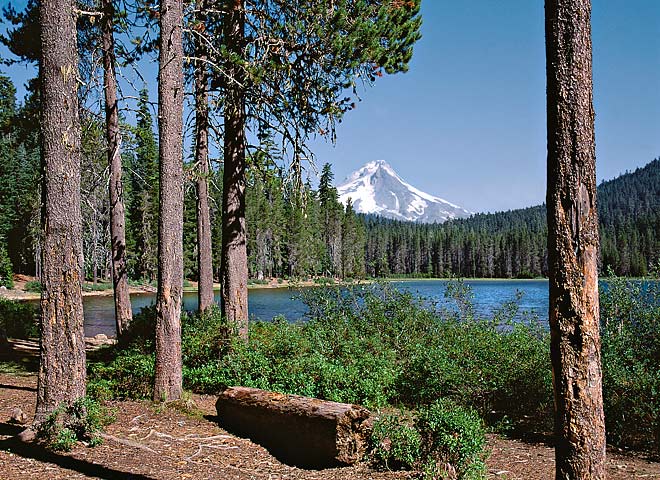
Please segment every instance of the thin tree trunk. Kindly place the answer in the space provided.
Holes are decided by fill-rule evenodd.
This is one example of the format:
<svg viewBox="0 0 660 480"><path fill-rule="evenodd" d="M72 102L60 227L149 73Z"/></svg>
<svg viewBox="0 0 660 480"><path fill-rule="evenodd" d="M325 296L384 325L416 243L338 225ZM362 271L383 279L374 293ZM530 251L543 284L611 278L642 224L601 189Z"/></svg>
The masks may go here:
<svg viewBox="0 0 660 480"><path fill-rule="evenodd" d="M599 241L596 195L594 117L592 95L592 57L590 15L591 11L590 0L546 0L547 108L548 144L548 188L547 192L551 351L555 401L556 479L605 479L605 435L602 394L597 266Z"/></svg>
<svg viewBox="0 0 660 480"><path fill-rule="evenodd" d="M181 328L180 322L183 282L183 179L182 133L183 95L182 0L161 0L160 9L159 104L159 136L160 178L158 276L155 379L154 390L154 401L172 401L180 398L182 390Z"/></svg>
<svg viewBox="0 0 660 480"><path fill-rule="evenodd" d="M248 275L246 241L245 212L245 145L245 77L242 66L230 60L227 65L227 81L225 91L225 113L223 196L222 246L221 256L222 269L222 313L244 339L248 337L248 300L247 279ZM242 0L228 0L224 25L227 48L230 54L239 58L243 56L245 14Z"/></svg>
<svg viewBox="0 0 660 480"><path fill-rule="evenodd" d="M207 84L208 84L207 66L205 61L207 57L207 50L202 39L197 40L197 57L201 59L195 70L196 136L196 160L199 170L197 178L197 227L198 249L198 299L199 311L202 312L214 303L212 252L212 243L208 191L208 176L209 172L208 155L208 136L209 124ZM198 20L204 26L204 13L207 1L203 0L197 0Z"/></svg>
<svg viewBox="0 0 660 480"><path fill-rule="evenodd" d="M113 0L103 0L103 15L102 26L104 81L108 162L110 171L109 188L112 273L117 338L121 337L126 331L132 319L132 313L128 281L126 254L125 225L125 210L123 200L122 164L120 152L121 140L119 126L116 86L113 23L114 25L114 11Z"/></svg>
<svg viewBox="0 0 660 480"><path fill-rule="evenodd" d="M41 119L43 164L44 168L43 228L40 360L35 423L40 424L60 403L71 404L85 395L86 379L86 366L83 321L82 286L83 272L81 199L80 190L80 128L77 93L78 67L76 24L73 0L40 0L40 16L42 51L40 65L42 114Z"/></svg>

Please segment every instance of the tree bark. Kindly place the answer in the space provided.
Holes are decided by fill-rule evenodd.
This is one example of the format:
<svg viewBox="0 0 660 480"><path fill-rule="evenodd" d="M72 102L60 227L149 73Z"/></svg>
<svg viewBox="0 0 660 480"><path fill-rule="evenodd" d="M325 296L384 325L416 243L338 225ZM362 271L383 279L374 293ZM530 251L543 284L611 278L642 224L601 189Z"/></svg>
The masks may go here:
<svg viewBox="0 0 660 480"><path fill-rule="evenodd" d="M216 403L219 422L229 430L248 437L265 447L274 455L286 463L307 468L321 468L345 464L354 464L361 460L366 450L371 426L371 413L366 409L359 406L322 400L294 395L288 395L245 387L231 387L220 394Z"/></svg>
<svg viewBox="0 0 660 480"><path fill-rule="evenodd" d="M212 243L208 191L208 176L209 172L208 147L209 120L208 105L208 80L206 58L207 60L207 50L203 39L197 39L197 57L201 59L195 69L196 138L196 162L198 166L197 187L197 228L198 250L198 308L201 313L214 303L212 252ZM205 0L197 0L197 20L204 26L204 13L207 7Z"/></svg>
<svg viewBox="0 0 660 480"><path fill-rule="evenodd" d="M121 139L119 125L117 91L115 69L114 36L114 11L113 0L103 0L103 8L102 29L106 130L108 154L108 163L110 172L109 187L112 273L117 338L121 337L126 331L132 319L132 312L128 281L126 253L125 224L125 210L123 198L122 163L120 151Z"/></svg>
<svg viewBox="0 0 660 480"><path fill-rule="evenodd" d="M172 401L180 398L182 390L181 328L180 320L183 284L183 171L182 136L183 94L182 0L160 0L160 13L159 96L159 136L160 178L158 276L155 379L154 390L154 401Z"/></svg>
<svg viewBox="0 0 660 480"><path fill-rule="evenodd" d="M61 403L71 404L85 395L86 381L86 366L83 319L82 289L83 273L81 200L80 191L80 169L81 153L77 90L78 66L76 23L73 0L40 0L41 50L40 66L42 111L41 116L42 148L44 172L43 199L43 228L40 360L35 423L40 424Z"/></svg>
<svg viewBox="0 0 660 480"><path fill-rule="evenodd" d="M225 104L224 118L225 122L224 149L222 242L221 260L222 282L222 312L230 324L235 326L240 336L247 339L248 333L248 300L247 279L248 275L246 241L245 210L245 171L246 167L245 148L245 78L243 66L238 64L235 59L243 57L245 14L243 0L227 0L226 15L224 21L224 32L228 51L232 58L227 63L226 71Z"/></svg>
<svg viewBox="0 0 660 480"><path fill-rule="evenodd" d="M605 477L605 434L602 395L597 264L599 241L596 194L594 115L592 93L592 57L590 15L591 11L590 0L546 0L547 116L548 139L547 194L550 304L551 353L555 402L556 460L556 479L600 479Z"/></svg>

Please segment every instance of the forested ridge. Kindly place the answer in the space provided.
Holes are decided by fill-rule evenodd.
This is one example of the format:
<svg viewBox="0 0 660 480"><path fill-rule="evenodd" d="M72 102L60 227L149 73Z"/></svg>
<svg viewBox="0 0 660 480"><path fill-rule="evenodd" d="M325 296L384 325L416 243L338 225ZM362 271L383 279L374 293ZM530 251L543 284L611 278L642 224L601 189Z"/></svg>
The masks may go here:
<svg viewBox="0 0 660 480"><path fill-rule="evenodd" d="M376 276L391 275L412 275L514 278L547 276L547 230L545 205L510 211L475 215L467 219L454 220L441 225L428 225L390 220L369 216L365 218L367 236L366 255L367 274ZM645 166L599 184L597 205L599 213L601 244L600 271L606 274L610 269L620 276L645 276L660 257L660 159L656 159Z"/></svg>

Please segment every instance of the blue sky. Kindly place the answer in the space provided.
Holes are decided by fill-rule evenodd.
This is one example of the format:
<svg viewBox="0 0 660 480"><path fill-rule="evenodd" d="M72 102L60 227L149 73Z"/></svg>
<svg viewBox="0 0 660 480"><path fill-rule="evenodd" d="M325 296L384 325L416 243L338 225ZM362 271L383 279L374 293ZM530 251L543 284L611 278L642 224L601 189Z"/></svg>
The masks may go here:
<svg viewBox="0 0 660 480"><path fill-rule="evenodd" d="M403 177L416 186L474 211L491 211L529 206L544 201L546 148L544 12L542 0L475 0L459 2L423 0L423 38L418 44L408 73L379 80L364 96L356 111L350 113L340 127L336 147L321 145L316 149L320 162L330 161L339 180L361 163L378 158L386 159ZM656 0L593 0L594 98L596 112L597 168L598 180L608 179L647 163L660 155L660 2Z"/></svg>
<svg viewBox="0 0 660 480"><path fill-rule="evenodd" d="M544 14L542 0L474 0L459 2L423 0L423 39L417 44L409 73L379 79L374 86L361 92L362 100L339 126L337 144L333 146L321 141L313 143L318 165L331 162L337 182L369 160L385 159L409 182L425 191L443 197L472 211L493 211L530 206L544 201L546 156ZM656 0L593 0L594 96L596 113L597 171L599 181L642 166L660 155L660 3ZM20 83L27 74L24 67L13 67L8 73Z"/></svg>

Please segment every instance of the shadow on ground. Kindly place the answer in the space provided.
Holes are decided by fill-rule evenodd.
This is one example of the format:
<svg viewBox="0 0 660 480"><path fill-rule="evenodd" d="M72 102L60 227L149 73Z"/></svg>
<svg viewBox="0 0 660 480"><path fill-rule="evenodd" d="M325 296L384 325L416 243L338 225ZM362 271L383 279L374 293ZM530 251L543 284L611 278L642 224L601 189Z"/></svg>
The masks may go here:
<svg viewBox="0 0 660 480"><path fill-rule="evenodd" d="M51 451L36 443L23 443L14 436L8 439L0 441L0 450L4 450L25 458L33 459L42 462L46 462L54 464L62 468L78 472L87 476L107 480L156 480L151 477L118 470L95 464L66 455ZM18 426L5 423L0 423L0 435L15 435L21 431L23 427Z"/></svg>

